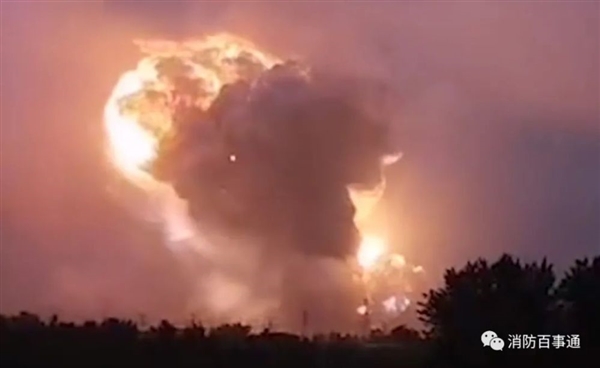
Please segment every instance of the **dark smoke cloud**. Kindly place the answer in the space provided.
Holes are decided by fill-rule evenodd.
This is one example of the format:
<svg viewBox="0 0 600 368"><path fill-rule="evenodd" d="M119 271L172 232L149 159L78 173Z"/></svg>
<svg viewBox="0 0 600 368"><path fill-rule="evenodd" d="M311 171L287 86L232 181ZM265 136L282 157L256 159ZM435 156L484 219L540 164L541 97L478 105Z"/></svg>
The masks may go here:
<svg viewBox="0 0 600 368"><path fill-rule="evenodd" d="M292 248L305 254L338 257L344 257L354 251L358 243L358 233L353 222L354 210L346 188L351 184L372 188L381 181L381 157L388 153L386 121L376 120L365 112L366 94L374 89L365 82L349 80L322 72L314 72L307 78L299 65L288 63L273 67L254 78L226 86L207 111L185 109L177 113L177 135L164 144L159 155L162 159L156 166L157 174L162 180L173 183L180 196L189 201L191 214L202 224L211 224L228 232L234 229L244 234L250 234L267 246Z"/></svg>

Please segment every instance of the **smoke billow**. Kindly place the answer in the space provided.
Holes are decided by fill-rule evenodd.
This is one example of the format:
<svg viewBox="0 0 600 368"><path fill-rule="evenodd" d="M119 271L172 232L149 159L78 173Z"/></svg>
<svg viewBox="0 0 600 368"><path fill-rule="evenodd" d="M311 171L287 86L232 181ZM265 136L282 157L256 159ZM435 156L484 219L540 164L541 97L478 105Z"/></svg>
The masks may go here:
<svg viewBox="0 0 600 368"><path fill-rule="evenodd" d="M388 126L383 108L385 91L378 85L325 70L311 69L297 62L283 61L261 52L248 42L227 34L183 42L159 41L137 41L145 55L135 70L123 74L107 103L105 113L110 159L123 176L159 202L155 211L165 226L168 246L189 273L192 299L186 309L215 317L216 321L263 318L271 312L285 319L299 315L299 309L308 308L321 315L321 321L332 326L345 310L355 317L356 291L348 258L355 256L362 234L361 221L385 189L382 168L395 160L388 146Z"/></svg>
<svg viewBox="0 0 600 368"><path fill-rule="evenodd" d="M279 63L270 68L262 69L237 59L236 66L244 65L243 78L224 85L208 107L181 102L173 110L171 135L161 141L151 170L154 178L171 185L179 197L187 202L189 213L204 236L215 235L209 241L216 255L202 269L200 299L197 304L220 319L254 318L275 313L289 329L299 327L293 322L306 309L310 310L313 321L323 328L348 328L350 319L355 318L356 292L346 260L355 253L360 241L360 233L356 226L355 203L362 207L360 192L380 197L383 186L382 169L390 152L386 139L388 126L386 120L377 120L372 112L377 104L378 88L364 81L351 80L336 74L310 70L294 62ZM166 59L155 68L175 86L173 101L196 101L202 89L193 88L197 82L184 77L187 73L175 59Z"/></svg>
<svg viewBox="0 0 600 368"><path fill-rule="evenodd" d="M353 253L358 244L358 233L353 220L355 211L347 188L351 185L374 189L381 181L382 158L388 153L386 121L376 121L365 112L365 105L371 86L318 72L308 72L297 64L285 62L259 73L252 73L252 65L248 65L250 78L224 86L209 108L190 107L177 110L174 117L174 134L162 142L153 174L160 180L171 183L181 198L187 200L190 213L200 223L224 233L238 233L258 239L257 243L270 249L287 248L302 254L341 258ZM177 71L170 60L170 67L158 68L177 81L183 95L196 93Z"/></svg>

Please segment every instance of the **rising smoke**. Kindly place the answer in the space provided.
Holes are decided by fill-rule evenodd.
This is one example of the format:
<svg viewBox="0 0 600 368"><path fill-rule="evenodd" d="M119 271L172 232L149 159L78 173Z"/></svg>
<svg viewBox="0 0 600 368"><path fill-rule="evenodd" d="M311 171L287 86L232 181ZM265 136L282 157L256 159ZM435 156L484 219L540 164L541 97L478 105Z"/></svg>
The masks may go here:
<svg viewBox="0 0 600 368"><path fill-rule="evenodd" d="M386 121L373 121L361 108L361 93L367 89L358 85L351 89L345 81L313 72L308 77L303 69L293 64L277 65L253 78L225 86L207 111L197 108L180 108L175 115L175 134L162 143L154 169L156 178L173 184L180 197L188 201L190 212L199 223L211 224L224 233L239 232L259 240L259 244L272 249L285 248L308 255L343 258L355 252L359 241L358 232L353 221L354 209L347 188L350 184L374 189L381 181L381 158L389 151L386 142ZM167 78L178 78L177 72ZM190 93L188 88L180 93Z"/></svg>
<svg viewBox="0 0 600 368"><path fill-rule="evenodd" d="M248 42L230 35L219 35L181 43L166 41L137 41L147 55L135 70L124 74L110 97L105 111L111 158L122 175L163 203L157 211L165 221L168 246L183 262L196 286L188 308L205 316L213 315L216 320L264 317L270 314L297 319L304 309L310 309L320 316L320 324L340 328L349 322L339 324L343 309L355 318L351 270L347 263L355 254L363 235L357 226L381 196L384 188L383 167L396 160L387 143L388 123L380 111L382 88L362 80L357 80L325 70L312 70L298 62L282 61L261 52Z"/></svg>

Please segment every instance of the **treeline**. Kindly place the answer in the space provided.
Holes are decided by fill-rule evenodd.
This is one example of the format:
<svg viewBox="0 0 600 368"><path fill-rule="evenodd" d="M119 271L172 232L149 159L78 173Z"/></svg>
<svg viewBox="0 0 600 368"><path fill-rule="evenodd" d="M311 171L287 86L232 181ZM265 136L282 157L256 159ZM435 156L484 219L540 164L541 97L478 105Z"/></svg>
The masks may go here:
<svg viewBox="0 0 600 368"><path fill-rule="evenodd" d="M600 256L577 260L562 278L558 278L551 264L544 260L540 262L524 263L509 255L504 255L492 264L482 259L467 263L462 269L450 269L445 272L443 285L425 294L418 311L425 328L423 332L425 338L431 343L435 360L443 366L448 362L461 367L504 366L513 360L517 364L528 364L535 366L563 367L572 364L577 364L581 367L598 367L597 351L600 346ZM579 348L556 348L542 349L538 343L541 336L553 338L575 336L580 341ZM493 331L506 342L505 349L501 352L482 347L481 334L485 331ZM510 346L510 338L520 338L524 336L533 337L536 346L516 348Z"/></svg>
<svg viewBox="0 0 600 368"><path fill-rule="evenodd" d="M112 318L99 322L90 321L80 324L62 322L55 316L48 322L28 313L0 317L0 362L3 367L39 367L70 366L117 367L121 366L150 367L348 367L505 367L509 364L558 367L575 364L579 367L598 367L597 352L600 347L600 257L578 260L559 281L552 266L546 262L523 263L511 256L505 255L491 264L481 259L467 264L461 269L447 269L442 287L425 293L417 311L425 327L419 332L400 325L387 333L375 330L367 337L333 334L309 338L266 330L257 334L251 333L250 327L238 324L209 329L194 323L184 328L177 328L166 321L148 330L141 330L134 322ZM483 346L481 336L484 331L494 331L506 344L502 352ZM578 338L571 345L542 347L540 336ZM509 339L529 335L529 344L511 344Z"/></svg>

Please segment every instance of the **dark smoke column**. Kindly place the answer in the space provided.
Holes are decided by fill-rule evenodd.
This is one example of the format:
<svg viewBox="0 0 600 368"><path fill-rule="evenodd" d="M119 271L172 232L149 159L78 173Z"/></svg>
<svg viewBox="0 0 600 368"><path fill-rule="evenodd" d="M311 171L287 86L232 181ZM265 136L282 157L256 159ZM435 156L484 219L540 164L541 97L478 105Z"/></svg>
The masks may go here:
<svg viewBox="0 0 600 368"><path fill-rule="evenodd" d="M314 72L307 78L303 69L293 64L278 65L264 72L254 69L250 61L236 60L241 65L246 65L246 80L225 86L209 109L187 108L178 109L174 117L174 135L161 143L159 158L153 168L156 178L172 184L180 197L187 200L191 214L201 227L228 239L253 239L249 242L222 241L217 247L252 247L263 259L252 284L254 292L261 293L266 280L271 280L273 269L278 269L280 310L289 327L301 330L302 316L306 309L313 325L333 329L348 328L356 323L355 307L361 300L354 300L352 279L344 262L337 262L354 255L359 242L359 234L353 222L354 209L346 186L358 183L367 189L373 187L381 181L381 157L392 152L387 148L387 122L373 120L364 111L370 86L324 73ZM188 95L195 90L176 72L182 69L169 59L160 69L182 87L180 93Z"/></svg>
<svg viewBox="0 0 600 368"><path fill-rule="evenodd" d="M308 255L342 258L354 253L359 240L353 221L354 210L346 187L354 183L373 188L381 179L380 158L389 152L386 141L387 124L371 120L363 111L361 97L366 87L315 72L307 79L302 69L292 64L278 65L249 80L224 87L207 112L197 109L179 111L176 117L176 135L161 146L155 173L159 179L173 184L180 196L188 201L192 215L202 224L208 224L224 233L241 233L260 239L260 243L272 251L292 251Z"/></svg>

